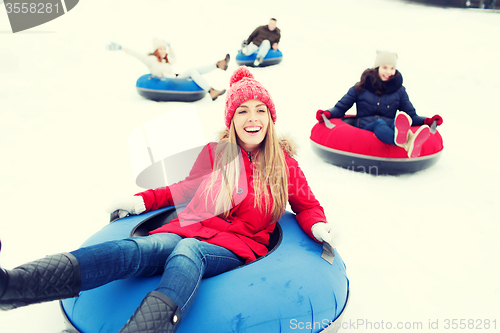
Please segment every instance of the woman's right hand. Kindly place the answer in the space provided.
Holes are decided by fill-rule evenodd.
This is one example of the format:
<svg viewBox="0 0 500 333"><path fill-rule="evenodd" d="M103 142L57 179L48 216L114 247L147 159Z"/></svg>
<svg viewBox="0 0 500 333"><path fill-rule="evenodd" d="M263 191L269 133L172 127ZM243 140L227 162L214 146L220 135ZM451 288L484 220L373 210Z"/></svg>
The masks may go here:
<svg viewBox="0 0 500 333"><path fill-rule="evenodd" d="M123 49L122 48L122 46L116 43L112 42L106 46L107 49L111 51L115 51Z"/></svg>
<svg viewBox="0 0 500 333"><path fill-rule="evenodd" d="M118 210L120 218L121 218L129 214L136 215L140 214L146 210L146 208L142 196L138 195L139 196L130 196L118 198L111 202L106 209L107 213L112 213Z"/></svg>

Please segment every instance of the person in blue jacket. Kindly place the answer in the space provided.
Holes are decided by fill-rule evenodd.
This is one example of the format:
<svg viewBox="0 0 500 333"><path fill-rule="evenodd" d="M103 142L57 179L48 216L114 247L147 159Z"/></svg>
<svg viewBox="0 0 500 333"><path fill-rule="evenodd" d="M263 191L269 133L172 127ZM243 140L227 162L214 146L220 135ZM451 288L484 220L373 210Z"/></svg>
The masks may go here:
<svg viewBox="0 0 500 333"><path fill-rule="evenodd" d="M416 111L410 100L403 83L403 77L396 67L398 57L396 53L377 50L374 67L366 70L362 73L360 81L353 86L337 103L333 108L326 110L317 110L316 117L318 121L323 121L323 114L328 118L342 118L349 109L356 103L357 119L355 126L373 132L378 139L385 143L399 146L404 148L410 158L419 157L423 143L430 137L430 127L435 120L437 125L441 125L443 121L442 117L438 115L429 118L417 115ZM411 125L420 126L414 134L410 129Z"/></svg>

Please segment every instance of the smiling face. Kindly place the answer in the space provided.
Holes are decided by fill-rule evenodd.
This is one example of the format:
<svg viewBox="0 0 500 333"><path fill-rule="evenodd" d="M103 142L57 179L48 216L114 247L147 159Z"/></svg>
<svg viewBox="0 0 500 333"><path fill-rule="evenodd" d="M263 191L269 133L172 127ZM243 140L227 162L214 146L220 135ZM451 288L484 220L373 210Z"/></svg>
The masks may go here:
<svg viewBox="0 0 500 333"><path fill-rule="evenodd" d="M270 31L274 31L275 30L277 26L277 22L275 20L271 19L268 24L268 28Z"/></svg>
<svg viewBox="0 0 500 333"><path fill-rule="evenodd" d="M160 54L161 59L165 58L166 54L167 56L167 51L165 46L161 46L157 49L159 56Z"/></svg>
<svg viewBox="0 0 500 333"><path fill-rule="evenodd" d="M233 118L232 118L237 136L237 141L241 148L248 152L250 152L259 147L266 135L269 123L269 113L267 105L261 101L253 99L255 100L249 100L239 105L234 114Z"/></svg>
<svg viewBox="0 0 500 333"><path fill-rule="evenodd" d="M396 71L396 70L395 66L391 65L380 65L379 68L378 72L379 76L382 81L388 81L391 77L395 75Z"/></svg>

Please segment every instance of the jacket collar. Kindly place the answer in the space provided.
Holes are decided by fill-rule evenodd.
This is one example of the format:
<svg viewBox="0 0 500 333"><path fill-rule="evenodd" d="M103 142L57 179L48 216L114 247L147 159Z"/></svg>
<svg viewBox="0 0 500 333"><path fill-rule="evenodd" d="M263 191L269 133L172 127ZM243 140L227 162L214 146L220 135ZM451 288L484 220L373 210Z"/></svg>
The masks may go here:
<svg viewBox="0 0 500 333"><path fill-rule="evenodd" d="M385 82L384 82L377 78L377 79L384 87L383 94L391 94L399 90L402 86L403 80L402 76L400 72L396 70L396 74L400 74L396 75L391 79ZM365 84L365 88L369 91L375 94L375 90L371 77L368 77Z"/></svg>
<svg viewBox="0 0 500 333"><path fill-rule="evenodd" d="M250 162L255 161L256 158L260 150L261 149L257 149L259 148L253 150L252 152L244 150L244 149L240 147L241 150L243 155L247 155L246 156Z"/></svg>

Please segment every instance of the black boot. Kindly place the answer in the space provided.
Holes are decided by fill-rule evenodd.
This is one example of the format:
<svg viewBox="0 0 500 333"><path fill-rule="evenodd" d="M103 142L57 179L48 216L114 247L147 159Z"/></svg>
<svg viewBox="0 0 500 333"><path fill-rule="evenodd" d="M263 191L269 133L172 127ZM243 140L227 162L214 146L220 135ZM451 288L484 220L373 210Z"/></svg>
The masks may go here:
<svg viewBox="0 0 500 333"><path fill-rule="evenodd" d="M31 304L73 297L77 296L80 290L81 283L80 268L76 259L71 253L63 253L46 257L20 266L11 270L5 270L0 267L0 310L9 310Z"/></svg>
<svg viewBox="0 0 500 333"><path fill-rule="evenodd" d="M119 333L172 333L176 332L181 320L181 312L177 305L168 297L162 293L156 291L152 291L145 297L140 305L133 315Z"/></svg>

